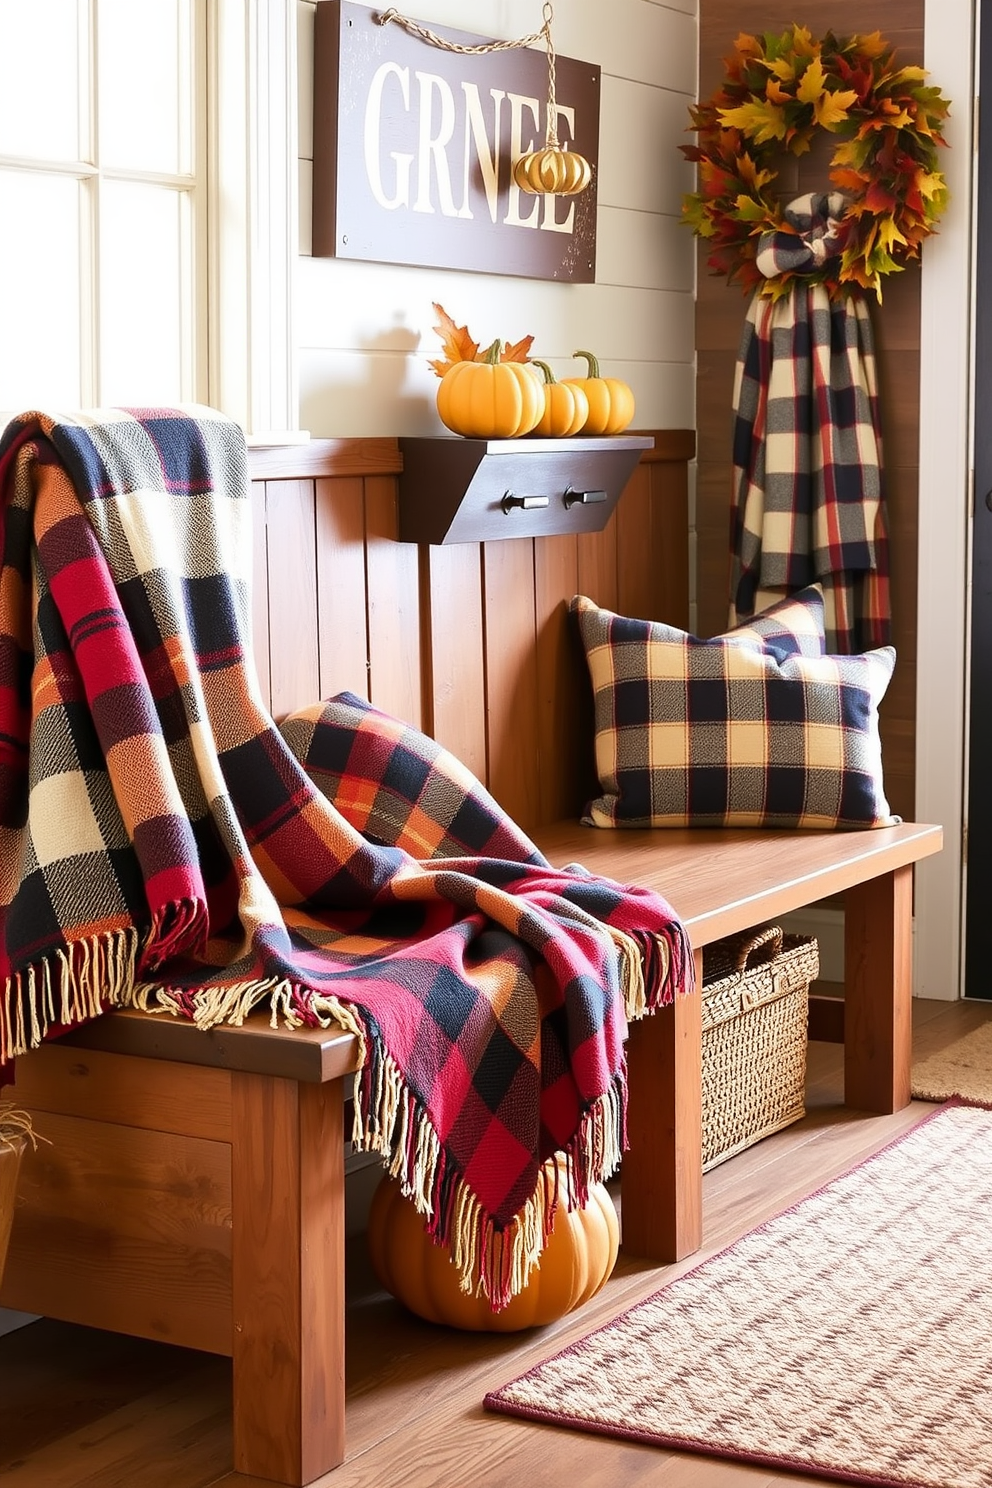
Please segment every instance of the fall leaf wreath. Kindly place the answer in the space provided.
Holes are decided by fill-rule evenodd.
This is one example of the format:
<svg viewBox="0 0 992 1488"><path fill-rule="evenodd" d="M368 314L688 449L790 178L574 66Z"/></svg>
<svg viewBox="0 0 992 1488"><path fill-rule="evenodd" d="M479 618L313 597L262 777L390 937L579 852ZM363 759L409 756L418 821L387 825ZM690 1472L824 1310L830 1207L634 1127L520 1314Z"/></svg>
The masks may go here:
<svg viewBox="0 0 992 1488"><path fill-rule="evenodd" d="M683 218L707 244L709 270L776 299L796 280L823 283L831 295L843 295L859 287L881 296L882 279L915 259L947 203L947 187L938 166L938 147L946 145L940 130L950 105L919 66L896 66L893 48L877 32L838 40L831 32L816 41L806 28L795 25L779 35L739 36L732 55L723 61L727 79L712 97L689 110L698 144L679 147L698 167L698 191L683 198ZM784 152L798 157L809 151L819 130L837 138L830 165L831 191L783 205L775 189Z"/></svg>

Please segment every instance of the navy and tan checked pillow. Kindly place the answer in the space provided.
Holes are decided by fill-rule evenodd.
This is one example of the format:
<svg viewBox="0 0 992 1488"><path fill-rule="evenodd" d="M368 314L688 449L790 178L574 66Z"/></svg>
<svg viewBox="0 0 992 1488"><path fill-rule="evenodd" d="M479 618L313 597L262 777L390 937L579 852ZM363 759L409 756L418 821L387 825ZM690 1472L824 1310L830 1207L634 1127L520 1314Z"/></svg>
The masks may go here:
<svg viewBox="0 0 992 1488"><path fill-rule="evenodd" d="M588 803L582 819L593 826L627 827L708 825L824 828L877 826L895 823L884 790L877 711L895 666L895 650L889 646L858 656L803 654L812 648L808 629L790 637L787 616L776 615L766 624L777 628L777 638L765 637L765 616L740 629L705 641L665 624L621 617L577 595L569 607L577 618L595 697L595 750L601 795Z"/></svg>
<svg viewBox="0 0 992 1488"><path fill-rule="evenodd" d="M780 601L725 633L721 638L736 643L774 649L784 655L797 654L818 657L825 653L825 607L823 591L821 585L811 585ZM685 632L672 630L674 638L685 637Z"/></svg>

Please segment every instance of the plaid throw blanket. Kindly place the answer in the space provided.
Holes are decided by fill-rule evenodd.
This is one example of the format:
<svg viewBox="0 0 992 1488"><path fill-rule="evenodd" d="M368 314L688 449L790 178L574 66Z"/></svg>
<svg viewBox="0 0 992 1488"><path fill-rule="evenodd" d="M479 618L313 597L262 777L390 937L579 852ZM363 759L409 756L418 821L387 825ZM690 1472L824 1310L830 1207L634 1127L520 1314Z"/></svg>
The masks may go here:
<svg viewBox="0 0 992 1488"><path fill-rule="evenodd" d="M359 1036L364 1053L355 1103L355 1142L378 1152L414 1197L434 1237L449 1244L465 1285L481 1288L498 1309L523 1285L545 1242L559 1197L553 1155L568 1155L565 1202L575 1205L618 1162L624 1139L626 1021L691 988L692 961L681 925L658 897L549 865L470 775L431 741L353 698L318 706L277 729L261 704L249 647L250 509L243 437L233 424L204 410L103 413L58 420L30 413L10 425L0 445L0 481L5 496L0 584L0 831L2 835L0 1067L43 1039L115 1005L166 1010L202 1026L239 1022L260 1004L292 1026L335 1023Z"/></svg>
<svg viewBox="0 0 992 1488"><path fill-rule="evenodd" d="M734 383L731 624L744 622L790 593L816 582L824 589L827 652L835 654L857 653L889 643L890 634L887 521L883 497L880 427L875 363L868 306L859 295L831 299L823 285L795 282L775 301L756 292L748 308ZM788 248L775 241L764 247L769 271ZM814 254L823 236L801 251Z"/></svg>

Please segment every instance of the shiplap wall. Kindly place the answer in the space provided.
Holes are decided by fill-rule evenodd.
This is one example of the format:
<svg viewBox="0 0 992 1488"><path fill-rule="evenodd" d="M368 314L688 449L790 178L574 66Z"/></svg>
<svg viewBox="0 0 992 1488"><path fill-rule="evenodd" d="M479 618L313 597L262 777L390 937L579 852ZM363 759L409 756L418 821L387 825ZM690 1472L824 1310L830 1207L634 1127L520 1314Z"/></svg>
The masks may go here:
<svg viewBox="0 0 992 1488"><path fill-rule="evenodd" d="M563 377L585 368L571 356L579 345L597 352L605 372L628 380L637 400L636 426L643 428L694 427L694 246L688 230L679 223L681 197L693 184L692 169L679 152L695 91L697 34L695 0L610 0L608 12L603 0L557 0L553 32L556 49L564 56L596 62L602 69L596 284L583 285L311 257L313 0L299 0L301 254L297 298L301 426L316 436L413 435L443 432L434 407L437 381L426 362L439 351L431 302L438 301L484 345L497 335L512 340L533 333L535 351ZM487 38L511 38L537 31L541 21L540 0L419 0L397 8L427 24L456 27Z"/></svg>

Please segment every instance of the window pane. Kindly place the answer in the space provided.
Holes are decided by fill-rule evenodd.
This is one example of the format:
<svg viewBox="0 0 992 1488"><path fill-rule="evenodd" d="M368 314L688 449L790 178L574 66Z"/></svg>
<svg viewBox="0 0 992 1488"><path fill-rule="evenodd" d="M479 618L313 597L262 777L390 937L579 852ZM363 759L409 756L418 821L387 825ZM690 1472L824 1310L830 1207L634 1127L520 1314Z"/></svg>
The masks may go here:
<svg viewBox="0 0 992 1488"><path fill-rule="evenodd" d="M0 0L0 154L75 161L80 157L79 131L78 0Z"/></svg>
<svg viewBox="0 0 992 1488"><path fill-rule="evenodd" d="M182 193L160 187L105 181L101 201L100 350L100 402L107 405L170 404L185 398L184 349L190 345L188 297L184 292L190 259L189 217Z"/></svg>
<svg viewBox="0 0 992 1488"><path fill-rule="evenodd" d="M189 84L191 32L190 0L99 0L99 103L101 164L112 167L186 174L190 169L190 93Z"/></svg>
<svg viewBox="0 0 992 1488"><path fill-rule="evenodd" d="M6 225L0 236L0 407L9 413L39 407L47 411L77 408L80 403L80 289L79 242L80 184L74 179L31 175L14 171L0 171L0 221Z"/></svg>

